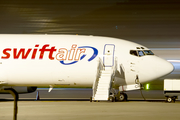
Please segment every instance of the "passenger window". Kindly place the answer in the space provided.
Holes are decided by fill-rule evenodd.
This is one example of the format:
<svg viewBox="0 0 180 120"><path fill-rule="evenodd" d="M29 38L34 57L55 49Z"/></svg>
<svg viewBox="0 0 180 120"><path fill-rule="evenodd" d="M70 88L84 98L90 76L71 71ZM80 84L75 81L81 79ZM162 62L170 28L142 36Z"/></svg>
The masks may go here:
<svg viewBox="0 0 180 120"><path fill-rule="evenodd" d="M143 51L138 51L139 57L144 56L145 55Z"/></svg>
<svg viewBox="0 0 180 120"><path fill-rule="evenodd" d="M138 55L136 50L131 50L130 53L131 55L138 56Z"/></svg>
<svg viewBox="0 0 180 120"><path fill-rule="evenodd" d="M154 53L150 50L144 50L144 53L147 55L154 55Z"/></svg>

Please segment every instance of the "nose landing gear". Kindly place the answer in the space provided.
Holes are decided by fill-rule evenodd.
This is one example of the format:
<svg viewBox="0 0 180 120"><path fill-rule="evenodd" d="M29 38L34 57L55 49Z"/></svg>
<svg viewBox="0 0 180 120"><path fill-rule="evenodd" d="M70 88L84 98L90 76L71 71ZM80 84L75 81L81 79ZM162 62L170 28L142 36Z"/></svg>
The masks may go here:
<svg viewBox="0 0 180 120"><path fill-rule="evenodd" d="M128 101L127 100L128 97L126 93L120 92L117 94L116 100L117 98L117 101L122 101L120 102L124 101Z"/></svg>
<svg viewBox="0 0 180 120"><path fill-rule="evenodd" d="M128 97L126 93L122 92L118 92L118 94L114 95L110 95L109 100L111 102L118 102L119 101L120 102L127 101Z"/></svg>

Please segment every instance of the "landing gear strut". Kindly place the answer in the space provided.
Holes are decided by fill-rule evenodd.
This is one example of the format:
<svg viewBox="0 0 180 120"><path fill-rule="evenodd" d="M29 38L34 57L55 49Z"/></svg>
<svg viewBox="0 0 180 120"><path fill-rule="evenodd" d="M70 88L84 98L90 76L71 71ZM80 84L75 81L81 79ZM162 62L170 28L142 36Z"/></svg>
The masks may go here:
<svg viewBox="0 0 180 120"><path fill-rule="evenodd" d="M17 116L18 110L17 102L19 98L19 95L18 94L14 89L10 88L4 88L4 91L6 91L10 93L11 93L14 98L14 109L13 120L17 120Z"/></svg>

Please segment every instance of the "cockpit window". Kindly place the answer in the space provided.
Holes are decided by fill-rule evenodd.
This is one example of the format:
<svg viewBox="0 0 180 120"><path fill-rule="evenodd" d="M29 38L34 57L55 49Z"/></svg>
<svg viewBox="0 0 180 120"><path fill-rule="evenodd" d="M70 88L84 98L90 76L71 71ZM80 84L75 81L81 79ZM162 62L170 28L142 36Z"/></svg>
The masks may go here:
<svg viewBox="0 0 180 120"><path fill-rule="evenodd" d="M150 50L130 50L130 54L135 56L140 57L147 55L154 55L154 53Z"/></svg>
<svg viewBox="0 0 180 120"><path fill-rule="evenodd" d="M140 57L145 55L143 51L139 50L138 51L139 57Z"/></svg>
<svg viewBox="0 0 180 120"><path fill-rule="evenodd" d="M136 49L140 49L140 47L136 47Z"/></svg>
<svg viewBox="0 0 180 120"><path fill-rule="evenodd" d="M154 55L154 53L150 50L144 50L144 53L147 55Z"/></svg>
<svg viewBox="0 0 180 120"><path fill-rule="evenodd" d="M130 53L131 55L138 56L138 55L136 50L131 50Z"/></svg>

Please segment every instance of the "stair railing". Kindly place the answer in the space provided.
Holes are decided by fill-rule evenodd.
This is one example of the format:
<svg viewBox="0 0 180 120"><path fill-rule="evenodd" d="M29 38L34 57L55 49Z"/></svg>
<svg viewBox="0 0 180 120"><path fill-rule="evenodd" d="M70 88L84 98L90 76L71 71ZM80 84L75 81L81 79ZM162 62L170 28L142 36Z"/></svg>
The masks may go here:
<svg viewBox="0 0 180 120"><path fill-rule="evenodd" d="M119 58L115 57L114 64L114 66L112 66L112 74L114 77L117 70L118 63L118 59Z"/></svg>
<svg viewBox="0 0 180 120"><path fill-rule="evenodd" d="M97 70L96 79L95 81L94 79L93 88L93 94L92 98L94 98L97 91L97 88L100 76L101 76L101 71L104 70L104 65L102 60L99 56L98 61Z"/></svg>
<svg viewBox="0 0 180 120"><path fill-rule="evenodd" d="M111 79L110 77L111 80L110 81L108 91L109 89L109 94L110 96L110 92L112 87L112 81L114 80L116 71L117 71L118 65L118 59L119 58L115 57L114 62L114 64L111 69Z"/></svg>

